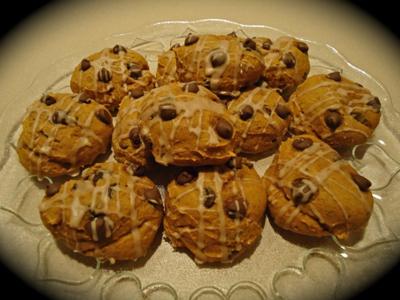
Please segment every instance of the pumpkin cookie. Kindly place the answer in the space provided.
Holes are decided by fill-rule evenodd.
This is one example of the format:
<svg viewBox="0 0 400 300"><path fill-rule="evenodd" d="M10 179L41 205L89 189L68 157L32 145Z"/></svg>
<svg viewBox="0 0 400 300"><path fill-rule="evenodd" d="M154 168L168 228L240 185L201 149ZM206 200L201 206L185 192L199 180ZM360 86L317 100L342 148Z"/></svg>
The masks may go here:
<svg viewBox="0 0 400 300"><path fill-rule="evenodd" d="M226 167L218 167L203 169L197 173L192 170L184 171L172 182L168 186L166 201L166 216L164 220L165 232L174 248L187 248L193 255L197 263L214 262L221 262L226 263L231 262L243 254L260 238L262 230L262 222L266 205L266 194L262 181L254 169L236 161L233 169Z"/></svg>
<svg viewBox="0 0 400 300"><path fill-rule="evenodd" d="M73 179L64 183L59 189L48 188L40 206L40 213L42 221L56 239L60 241L70 249L83 255L102 259L117 260L133 260L145 256L159 228L163 214L161 196L155 184L149 178L132 176L126 166L118 163L102 163L85 170L82 175L82 179Z"/></svg>
<svg viewBox="0 0 400 300"><path fill-rule="evenodd" d="M159 63L156 77L159 84L164 84L175 81L188 82L194 81L209 88L212 91L219 95L236 96L240 94L239 90L248 87L253 86L260 78L264 69L263 59L258 51L253 48L248 46L245 40L231 35L198 35L190 34L186 37L183 45L176 45L169 50L159 56Z"/></svg>
<svg viewBox="0 0 400 300"><path fill-rule="evenodd" d="M293 120L290 126L290 131L295 134L312 131L323 140L336 149L340 150L344 148L348 148L365 142L370 138L380 119L380 114L381 104L378 98L372 95L369 90L352 81L347 79L337 72L334 72L326 75L321 74L310 77L302 84L298 88L290 98L290 106L293 113Z"/></svg>
<svg viewBox="0 0 400 300"><path fill-rule="evenodd" d="M147 91L154 87L154 76L150 73L148 64L144 57L134 51L119 45L117 45L112 48L106 48L83 59L80 64L76 66L72 74L70 85L73 92L84 92L98 102L104 105L112 112L116 112L123 97L129 94L137 98L141 96Z"/></svg>
<svg viewBox="0 0 400 300"><path fill-rule="evenodd" d="M92 164L97 156L108 151L113 128L112 117L108 110L102 105L92 100L86 94L73 94L49 93L33 103L29 108L22 125L22 132L18 140L17 150L21 164L31 173L40 177L46 176L53 177L64 175L70 175L78 173L82 167Z"/></svg>
<svg viewBox="0 0 400 300"><path fill-rule="evenodd" d="M289 139L282 143L271 165L264 176L267 187L268 201L268 210L274 222L280 227L301 234L319 237L333 235L341 239L347 239L354 232L362 229L366 226L372 211L373 199L369 188L371 184L368 180L360 175L345 161L340 159L340 155L327 144L312 135L300 135Z"/></svg>
<svg viewBox="0 0 400 300"><path fill-rule="evenodd" d="M278 146L285 135L289 124L289 120L290 112L284 100L276 90L262 87L259 87L243 93L240 97L229 102L228 107L228 111L231 115L240 140L239 148L240 152L252 154L264 153L273 150Z"/></svg>

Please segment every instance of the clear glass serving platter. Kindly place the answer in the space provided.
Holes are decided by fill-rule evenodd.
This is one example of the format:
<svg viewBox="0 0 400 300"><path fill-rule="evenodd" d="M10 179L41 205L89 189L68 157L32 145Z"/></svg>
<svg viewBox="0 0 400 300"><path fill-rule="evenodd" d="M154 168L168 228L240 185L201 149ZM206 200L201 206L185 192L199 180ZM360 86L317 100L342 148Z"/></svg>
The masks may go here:
<svg viewBox="0 0 400 300"><path fill-rule="evenodd" d="M61 60L50 63L37 73L30 86L22 88L18 97L9 101L0 118L0 231L2 243L7 243L7 250L2 255L2 260L13 260L12 265L18 266L16 271L33 285L57 299L228 299L324 299L343 298L363 287L400 258L400 220L396 217L400 207L398 183L400 166L400 134L398 122L400 115L399 104L393 102L385 87L372 76L349 62L334 46L309 40L301 36L295 37L308 42L311 65L311 74L339 71L345 76L364 85L380 98L382 105L382 119L372 139L367 144L355 148L348 159L361 173L373 182L372 189L375 202L373 213L363 236L350 244L342 244L334 238L317 239L304 237L280 230L266 219L262 236L258 243L244 259L231 265L215 266L198 266L186 253L174 250L160 233L147 257L137 261L108 266L72 253L58 245L40 222L38 205L44 194L45 181L39 181L27 173L19 163L15 148L22 118L29 104L47 91L69 91L69 81L72 70L84 57L103 48L121 44L137 51L144 55L155 73L158 54L177 42L181 42L189 32L226 34L234 31L240 36L265 36L273 39L289 33L263 25L245 25L218 19L208 19L195 21L166 21L107 37L102 40L88 41L81 53L73 53ZM262 176L270 161L271 157L256 162L256 169Z"/></svg>

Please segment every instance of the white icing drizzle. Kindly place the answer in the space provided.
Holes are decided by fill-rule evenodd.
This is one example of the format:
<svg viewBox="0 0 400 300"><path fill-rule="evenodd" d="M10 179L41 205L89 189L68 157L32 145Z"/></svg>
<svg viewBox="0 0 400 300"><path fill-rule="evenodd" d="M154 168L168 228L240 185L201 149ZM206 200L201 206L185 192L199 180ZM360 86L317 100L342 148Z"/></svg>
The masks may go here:
<svg viewBox="0 0 400 300"><path fill-rule="evenodd" d="M199 214L198 227L197 229L198 233L198 238L196 241L196 243L199 249L203 249L205 247L204 238L205 232L203 215L205 208L203 204L204 194L204 173L199 173L198 178L196 182L196 186L198 191L199 198L198 199L198 205L197 209Z"/></svg>
<svg viewBox="0 0 400 300"><path fill-rule="evenodd" d="M212 51L206 56L205 61L206 66L205 71L206 76L210 76L210 86L211 90L216 90L219 88L219 84L222 76L230 62L229 47L230 42L226 40L222 40L219 44L219 48L218 48L213 51ZM211 63L211 59L212 55L222 51L225 55L226 59L224 63L219 66L215 67L213 67Z"/></svg>

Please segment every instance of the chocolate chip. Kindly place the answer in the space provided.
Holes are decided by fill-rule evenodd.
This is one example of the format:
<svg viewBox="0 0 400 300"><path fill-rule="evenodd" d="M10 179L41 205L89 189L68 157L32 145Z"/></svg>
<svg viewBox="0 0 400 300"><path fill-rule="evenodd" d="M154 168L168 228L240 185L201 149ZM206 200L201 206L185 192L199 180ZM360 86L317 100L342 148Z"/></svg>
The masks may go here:
<svg viewBox="0 0 400 300"><path fill-rule="evenodd" d="M98 181L99 180L103 178L103 172L101 171L96 171L92 178L92 181L93 185L96 185Z"/></svg>
<svg viewBox="0 0 400 300"><path fill-rule="evenodd" d="M342 78L341 79L341 75L340 72L336 71L331 73L330 73L326 75L327 78L333 80L337 82L340 82Z"/></svg>
<svg viewBox="0 0 400 300"><path fill-rule="evenodd" d="M144 192L144 196L146 200L147 201L151 204L157 208L162 208L162 201L160 193L157 187L155 186L151 189L146 189Z"/></svg>
<svg viewBox="0 0 400 300"><path fill-rule="evenodd" d="M242 219L246 216L247 210L244 199L240 198L236 198L234 199L227 199L224 203L224 210L228 217L232 219Z"/></svg>
<svg viewBox="0 0 400 300"><path fill-rule="evenodd" d="M144 94L144 92L142 88L139 88L132 90L129 92L130 96L134 98L135 99L142 97Z"/></svg>
<svg viewBox="0 0 400 300"><path fill-rule="evenodd" d="M276 114L281 118L286 120L291 113L291 112L287 106L286 105L278 104L275 109Z"/></svg>
<svg viewBox="0 0 400 300"><path fill-rule="evenodd" d="M130 73L129 76L134 79L137 79L141 77L142 75L142 70L138 67L134 67L130 69Z"/></svg>
<svg viewBox="0 0 400 300"><path fill-rule="evenodd" d="M138 148L141 144L140 133L140 129L137 127L133 127L129 132L129 138L134 148Z"/></svg>
<svg viewBox="0 0 400 300"><path fill-rule="evenodd" d="M237 37L237 36L236 32L232 31L232 32L227 34L227 36L233 37Z"/></svg>
<svg viewBox="0 0 400 300"><path fill-rule="evenodd" d="M262 48L266 50L270 50L272 43L273 42L269 39L267 39L267 40L263 42L262 47Z"/></svg>
<svg viewBox="0 0 400 300"><path fill-rule="evenodd" d="M366 104L370 106L377 112L379 112L381 109L381 103L378 97L375 97Z"/></svg>
<svg viewBox="0 0 400 300"><path fill-rule="evenodd" d="M363 113L359 112L352 112L350 113L353 118L359 122L365 125L366 126L370 127L371 126L370 123Z"/></svg>
<svg viewBox="0 0 400 300"><path fill-rule="evenodd" d="M329 110L325 112L324 120L327 126L333 131L341 125L343 121L343 117L342 116L339 112L335 111L331 111Z"/></svg>
<svg viewBox="0 0 400 300"><path fill-rule="evenodd" d="M60 186L57 184L50 184L46 186L46 188L45 193L47 197L50 197L56 194L60 190Z"/></svg>
<svg viewBox="0 0 400 300"><path fill-rule="evenodd" d="M218 67L222 65L226 62L227 58L227 57L226 53L220 50L215 52L211 55L210 60L211 63L214 68Z"/></svg>
<svg viewBox="0 0 400 300"><path fill-rule="evenodd" d="M239 115L241 120L246 121L252 117L254 113L254 109L249 105L245 105L241 110Z"/></svg>
<svg viewBox="0 0 400 300"><path fill-rule="evenodd" d="M108 198L109 198L111 199L114 192L114 187L118 184L114 183L112 184L110 184L107 190L107 192Z"/></svg>
<svg viewBox="0 0 400 300"><path fill-rule="evenodd" d="M92 221L88 223L84 226L85 230L85 231L94 241L99 242L104 242L107 238L107 225L104 219L105 217L103 213L102 215L96 216ZM108 233L109 237L110 236L112 235ZM95 229L95 231L92 230Z"/></svg>
<svg viewBox="0 0 400 300"><path fill-rule="evenodd" d="M132 165L132 171L133 175L138 176L140 177L145 175L146 169L146 167L141 165L136 165L138 166Z"/></svg>
<svg viewBox="0 0 400 300"><path fill-rule="evenodd" d="M297 150L302 151L312 146L313 144L313 140L309 138L304 138L300 137L302 138L297 138L292 142L292 146Z"/></svg>
<svg viewBox="0 0 400 300"><path fill-rule="evenodd" d="M111 125L112 123L112 117L108 111L104 109L99 109L101 110L96 111L95 115L99 121L100 121L107 125Z"/></svg>
<svg viewBox="0 0 400 300"><path fill-rule="evenodd" d="M46 95L42 97L40 101L48 106L52 105L52 104L56 103L56 99L53 97L49 95Z"/></svg>
<svg viewBox="0 0 400 300"><path fill-rule="evenodd" d="M91 67L91 64L89 60L87 59L83 59L81 62L80 66L82 71L85 71Z"/></svg>
<svg viewBox="0 0 400 300"><path fill-rule="evenodd" d="M199 37L196 35L192 35L194 34L189 33L187 37L185 38L184 45L187 46L191 45L195 43L199 40Z"/></svg>
<svg viewBox="0 0 400 300"><path fill-rule="evenodd" d="M219 136L225 139L231 139L233 134L233 128L231 124L229 122L222 118L219 118L216 123L215 129L216 131Z"/></svg>
<svg viewBox="0 0 400 300"><path fill-rule="evenodd" d="M243 41L243 46L247 49L256 50L256 44L254 40L250 38L246 38L244 42Z"/></svg>
<svg viewBox="0 0 400 300"><path fill-rule="evenodd" d="M160 118L164 121L168 121L173 119L176 118L177 114L176 108L174 104L161 104L159 108L159 112Z"/></svg>
<svg viewBox="0 0 400 300"><path fill-rule="evenodd" d="M104 68L103 68L98 72L97 77L100 82L108 83L110 81L112 76L111 72Z"/></svg>
<svg viewBox="0 0 400 300"><path fill-rule="evenodd" d="M91 103L91 99L90 98L87 94L83 93L79 96L78 102L82 103L87 104Z"/></svg>
<svg viewBox="0 0 400 300"><path fill-rule="evenodd" d="M118 45L115 45L112 50L112 51L114 54L118 54L120 52L127 52L126 48L122 46Z"/></svg>
<svg viewBox="0 0 400 300"><path fill-rule="evenodd" d="M292 53L290 52L288 52L284 54L282 59L284 64L285 64L287 68L293 68L295 66L296 60Z"/></svg>
<svg viewBox="0 0 400 300"><path fill-rule="evenodd" d="M216 195L212 188L208 187L204 187L203 192L203 206L207 208L211 208L214 204L215 203Z"/></svg>
<svg viewBox="0 0 400 300"><path fill-rule="evenodd" d="M318 187L311 181L307 179L300 178L296 178L292 183L292 187L291 196L293 200L296 205L309 202L311 199L316 193L318 189Z"/></svg>
<svg viewBox="0 0 400 300"><path fill-rule="evenodd" d="M184 171L183 171L177 176L176 181L178 185L183 185L187 183L192 181L195 177L195 176L194 172L191 172L186 170Z"/></svg>
<svg viewBox="0 0 400 300"><path fill-rule="evenodd" d="M195 82L190 82L186 84L185 83L183 90L184 88L184 91L193 93L197 93L199 90L198 84Z"/></svg>
<svg viewBox="0 0 400 300"><path fill-rule="evenodd" d="M263 105L263 110L269 115L271 115L271 111L272 112L270 108L266 105Z"/></svg>
<svg viewBox="0 0 400 300"><path fill-rule="evenodd" d="M355 173L356 174L351 174L351 176L354 182L356 183L360 190L365 192L368 191L371 185L371 182L366 178L360 175Z"/></svg>
<svg viewBox="0 0 400 300"><path fill-rule="evenodd" d="M302 52L306 54L307 54L309 49L308 45L305 42L299 41L297 43L297 48Z"/></svg>
<svg viewBox="0 0 400 300"><path fill-rule="evenodd" d="M55 124L59 124L68 125L67 122L67 116L65 112L61 111L55 111L52 116L52 122Z"/></svg>
<svg viewBox="0 0 400 300"><path fill-rule="evenodd" d="M122 149L127 149L129 145L128 144L125 139L121 139L119 142L119 147Z"/></svg>
<svg viewBox="0 0 400 300"><path fill-rule="evenodd" d="M278 92L286 102L288 101L291 95L296 89L296 87L294 86L287 86L280 90L278 90Z"/></svg>
<svg viewBox="0 0 400 300"><path fill-rule="evenodd" d="M227 165L229 168L234 169L241 169L243 165L243 158L241 157L235 157L228 160Z"/></svg>

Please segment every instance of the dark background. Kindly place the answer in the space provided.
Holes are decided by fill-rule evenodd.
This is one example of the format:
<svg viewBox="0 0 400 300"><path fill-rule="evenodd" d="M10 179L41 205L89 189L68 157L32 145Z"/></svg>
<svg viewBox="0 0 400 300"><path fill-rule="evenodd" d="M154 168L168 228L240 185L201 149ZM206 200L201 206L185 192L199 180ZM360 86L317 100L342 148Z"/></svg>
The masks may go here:
<svg viewBox="0 0 400 300"><path fill-rule="evenodd" d="M394 35L399 39L399 23L394 13L398 11L396 1L377 1L354 0L350 1L343 1L350 3L371 16L381 23ZM0 12L1 16L0 37L4 36L14 28L21 22L42 7L52 2L48 0L29 0L23 2L21 1L14 4L10 4ZM12 295L12 299L20 299L24 297L26 299L47 299L28 286L7 269L4 265L0 263L0 278L2 295ZM371 287L353 299L377 299L390 295L394 295L398 294L398 287L395 282L400 278L400 267L397 265L387 274Z"/></svg>

